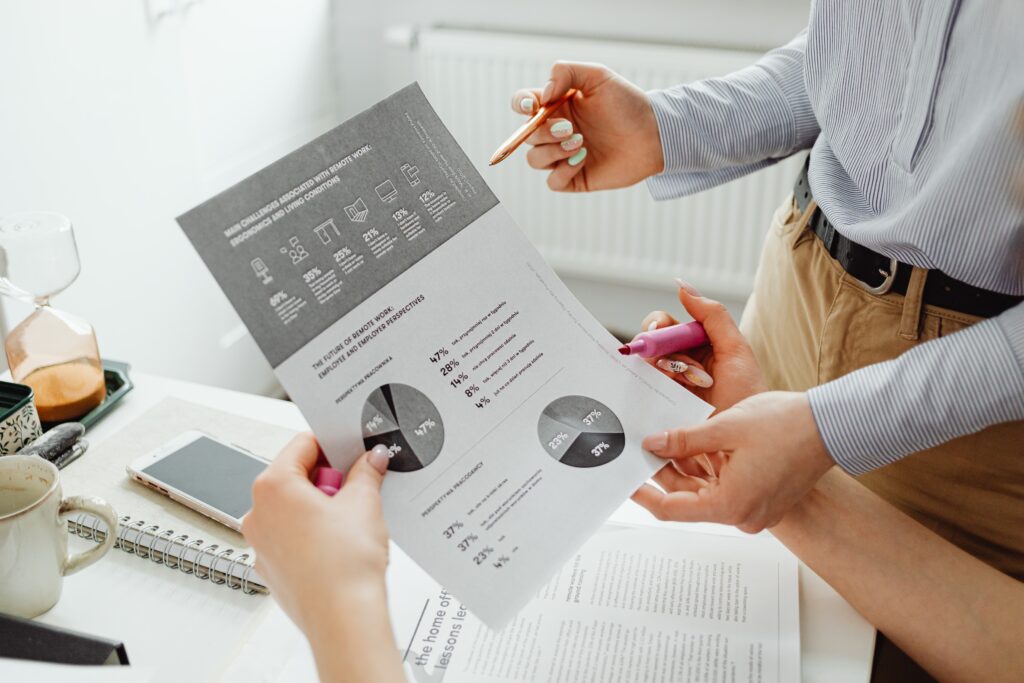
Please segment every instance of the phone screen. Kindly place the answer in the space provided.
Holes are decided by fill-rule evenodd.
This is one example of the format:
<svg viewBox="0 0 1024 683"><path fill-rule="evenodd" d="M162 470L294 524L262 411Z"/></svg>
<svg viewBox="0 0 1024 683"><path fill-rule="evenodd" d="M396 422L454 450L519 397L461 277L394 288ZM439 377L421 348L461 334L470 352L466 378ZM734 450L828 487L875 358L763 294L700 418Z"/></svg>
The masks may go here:
<svg viewBox="0 0 1024 683"><path fill-rule="evenodd" d="M251 491L254 480L267 467L265 463L247 454L206 437L200 437L142 470L145 474L237 519L245 515L252 507Z"/></svg>

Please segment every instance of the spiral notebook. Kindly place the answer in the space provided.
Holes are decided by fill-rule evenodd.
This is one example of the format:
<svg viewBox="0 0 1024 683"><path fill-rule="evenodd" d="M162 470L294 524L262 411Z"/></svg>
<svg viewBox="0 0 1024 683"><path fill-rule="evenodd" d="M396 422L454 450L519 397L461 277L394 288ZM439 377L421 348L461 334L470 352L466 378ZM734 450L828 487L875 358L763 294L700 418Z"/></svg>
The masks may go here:
<svg viewBox="0 0 1024 683"><path fill-rule="evenodd" d="M128 463L160 446L184 431L198 430L240 446L269 461L294 434L290 430L204 407L175 398L167 398L64 469L61 476L65 495L85 494L102 497L114 507L121 521L114 547L162 571L171 570L184 573L201 580L251 594L267 592L264 582L254 570L251 552L242 535L178 503L131 480L124 470ZM103 521L83 513L68 519L69 533L98 542L104 539L108 531Z"/></svg>

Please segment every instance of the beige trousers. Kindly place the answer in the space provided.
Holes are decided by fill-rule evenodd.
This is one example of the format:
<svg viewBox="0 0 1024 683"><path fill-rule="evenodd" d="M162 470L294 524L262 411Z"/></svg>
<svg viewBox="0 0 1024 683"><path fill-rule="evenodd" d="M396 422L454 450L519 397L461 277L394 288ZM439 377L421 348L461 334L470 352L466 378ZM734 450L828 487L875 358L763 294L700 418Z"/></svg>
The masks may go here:
<svg viewBox="0 0 1024 683"><path fill-rule="evenodd" d="M981 319L952 311L922 305L921 294L928 271L914 269L906 295L891 293L879 296L868 293L832 259L808 226L813 203L801 215L791 197L776 211L764 248L752 295L740 326L751 344L772 389L801 391L871 364L891 359L921 343L963 330ZM1024 581L1024 421L1001 424L914 455L860 477L862 483L922 524L993 567ZM921 678L904 674L906 681ZM969 362L985 363L984 357Z"/></svg>

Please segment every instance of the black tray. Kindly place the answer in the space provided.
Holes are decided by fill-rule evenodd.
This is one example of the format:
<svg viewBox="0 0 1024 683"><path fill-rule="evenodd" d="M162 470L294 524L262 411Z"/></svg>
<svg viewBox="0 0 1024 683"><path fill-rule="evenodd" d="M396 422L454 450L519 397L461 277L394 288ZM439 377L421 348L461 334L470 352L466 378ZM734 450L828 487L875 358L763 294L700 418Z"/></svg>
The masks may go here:
<svg viewBox="0 0 1024 683"><path fill-rule="evenodd" d="M102 403L84 415L75 419L57 422L42 422L42 428L44 432L59 424L72 421L79 422L88 430L108 413L134 386L129 376L130 364L112 360L102 359L106 387L106 397Z"/></svg>

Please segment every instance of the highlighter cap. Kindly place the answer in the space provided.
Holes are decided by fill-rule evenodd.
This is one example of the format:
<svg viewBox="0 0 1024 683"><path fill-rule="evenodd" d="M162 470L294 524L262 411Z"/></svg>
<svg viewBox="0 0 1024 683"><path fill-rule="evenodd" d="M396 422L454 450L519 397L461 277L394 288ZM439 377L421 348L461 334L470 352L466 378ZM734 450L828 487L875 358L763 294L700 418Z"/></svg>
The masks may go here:
<svg viewBox="0 0 1024 683"><path fill-rule="evenodd" d="M316 470L315 477L315 486L325 493L332 496L341 488L344 477L343 473L330 467L321 467Z"/></svg>

